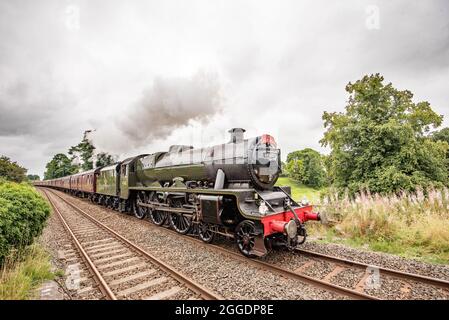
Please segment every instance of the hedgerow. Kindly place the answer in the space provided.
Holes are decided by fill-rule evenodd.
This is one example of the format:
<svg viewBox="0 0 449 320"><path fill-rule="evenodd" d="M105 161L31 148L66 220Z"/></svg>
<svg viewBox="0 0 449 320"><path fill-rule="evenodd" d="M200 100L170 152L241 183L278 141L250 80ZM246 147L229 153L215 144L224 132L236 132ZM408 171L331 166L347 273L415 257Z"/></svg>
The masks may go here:
<svg viewBox="0 0 449 320"><path fill-rule="evenodd" d="M20 249L32 243L36 236L40 235L44 227L46 220L50 213L50 208L46 201L30 186L24 183L20 184L0 180L0 264L12 249Z"/></svg>

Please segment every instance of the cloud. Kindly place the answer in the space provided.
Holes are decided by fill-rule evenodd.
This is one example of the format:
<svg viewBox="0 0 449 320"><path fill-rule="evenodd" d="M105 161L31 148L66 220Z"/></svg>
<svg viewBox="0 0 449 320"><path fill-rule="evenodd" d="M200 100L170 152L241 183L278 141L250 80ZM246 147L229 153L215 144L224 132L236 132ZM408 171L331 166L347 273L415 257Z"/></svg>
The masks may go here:
<svg viewBox="0 0 449 320"><path fill-rule="evenodd" d="M410 5L408 1L353 0L333 2L320 0L310 1L242 1L237 4L230 1L134 1L130 3L119 1L94 1L81 0L65 1L43 0L38 2L5 0L0 5L0 152L25 165L31 172L42 173L48 157L57 152L63 152L80 141L84 130L96 129L94 140L102 151L126 155L167 150L171 144L210 145L228 140L227 130L232 127L245 127L247 136L270 133L276 136L284 157L291 151L310 146L324 152L318 142L323 133L322 112L327 111L343 111L347 97L344 87L350 81L355 81L365 74L380 72L399 89L410 89L418 100L428 100L437 112L448 115L449 51L449 4L443 0L429 0ZM378 6L380 28L367 28L368 6ZM202 74L197 70L213 70L216 75Z"/></svg>

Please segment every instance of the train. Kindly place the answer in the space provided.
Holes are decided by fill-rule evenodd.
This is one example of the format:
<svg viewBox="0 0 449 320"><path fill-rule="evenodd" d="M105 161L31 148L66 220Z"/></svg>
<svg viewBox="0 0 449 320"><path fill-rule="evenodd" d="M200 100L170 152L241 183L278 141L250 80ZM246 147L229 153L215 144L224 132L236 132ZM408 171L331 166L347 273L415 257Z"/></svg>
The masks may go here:
<svg viewBox="0 0 449 320"><path fill-rule="evenodd" d="M107 166L97 168L56 179L35 182L36 186L54 188L79 197L86 198L95 203L124 213L133 214L140 219L146 218L158 226L167 224L178 233L183 234L193 233L205 242L211 243L217 235L233 238L240 252L247 257L263 257L276 246L292 249L305 242L307 235L305 223L310 220L320 221L320 216L307 201L296 202L292 197L290 186L275 186L281 171L281 153L273 136L266 134L246 139L242 128L229 129L230 139L227 143L197 149L189 145L171 145L168 151L137 155Z"/></svg>

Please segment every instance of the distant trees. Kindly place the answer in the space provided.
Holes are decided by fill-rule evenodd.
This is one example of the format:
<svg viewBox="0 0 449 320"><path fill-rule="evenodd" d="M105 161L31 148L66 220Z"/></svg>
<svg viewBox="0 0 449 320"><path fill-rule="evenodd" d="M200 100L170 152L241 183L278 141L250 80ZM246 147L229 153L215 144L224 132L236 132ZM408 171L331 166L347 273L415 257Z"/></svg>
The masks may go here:
<svg viewBox="0 0 449 320"><path fill-rule="evenodd" d="M6 180L20 183L26 179L26 175L27 169L24 168L19 165L15 162L11 161L9 157L4 156L0 156L0 177L5 179Z"/></svg>
<svg viewBox="0 0 449 320"><path fill-rule="evenodd" d="M61 177L79 172L80 171L85 171L93 169L95 163L95 167L100 167L109 165L115 163L115 158L106 152L101 152L95 155L94 152L96 149L88 137L88 135L92 130L88 130L84 132L82 141L76 145L69 148L68 152L68 156L62 153L55 155L51 161L46 165L47 171L45 172L44 179L51 179ZM79 160L78 163L74 160Z"/></svg>
<svg viewBox="0 0 449 320"><path fill-rule="evenodd" d="M115 163L115 160L113 156L107 153L103 152L99 153L98 153L96 157L96 161L95 166L98 167L107 166L112 164Z"/></svg>
<svg viewBox="0 0 449 320"><path fill-rule="evenodd" d="M28 174L27 177L28 180L31 181L36 181L40 180L40 179L39 175Z"/></svg>
<svg viewBox="0 0 449 320"><path fill-rule="evenodd" d="M445 142L449 145L449 128L444 128L442 129L434 132L431 136L431 137L434 141L438 141ZM449 147L446 152L446 159L445 163L446 163L447 174L449 174Z"/></svg>
<svg viewBox="0 0 449 320"><path fill-rule="evenodd" d="M448 143L449 145L449 128L447 127L437 131L433 132L431 136L431 138L435 141L444 141Z"/></svg>
<svg viewBox="0 0 449 320"><path fill-rule="evenodd" d="M44 174L44 180L51 179L62 177L78 172L77 166L73 165L71 161L65 154L60 153L55 155L52 159L46 166L46 170Z"/></svg>
<svg viewBox="0 0 449 320"><path fill-rule="evenodd" d="M347 85L346 90L349 94L349 100L344 113L325 112L323 116L324 125L327 129L321 142L323 146L329 146L331 150L328 161L328 173L332 183L339 188L348 188L351 193L357 192L361 189L366 188L373 192L385 193L403 190L415 190L417 186L440 185L448 185L448 170L446 166L446 156L449 146L447 142L447 130L429 136L430 129L439 127L442 122L442 116L435 113L428 102L412 102L413 95L409 90L401 91L393 87L391 83L384 84L384 78L378 74L363 77L363 79Z"/></svg>
<svg viewBox="0 0 449 320"><path fill-rule="evenodd" d="M310 148L306 148L306 149L295 151L288 154L285 169L290 177L296 181L310 187L319 188L326 184L326 173L323 161L322 155L316 151Z"/></svg>
<svg viewBox="0 0 449 320"><path fill-rule="evenodd" d="M87 134L92 131L88 130L84 132L83 138L81 142L75 146L73 146L69 149L68 153L72 158L73 161L78 155L82 161L80 167L81 171L86 171L92 169L94 163L93 159L93 155L95 148L92 144L87 137Z"/></svg>

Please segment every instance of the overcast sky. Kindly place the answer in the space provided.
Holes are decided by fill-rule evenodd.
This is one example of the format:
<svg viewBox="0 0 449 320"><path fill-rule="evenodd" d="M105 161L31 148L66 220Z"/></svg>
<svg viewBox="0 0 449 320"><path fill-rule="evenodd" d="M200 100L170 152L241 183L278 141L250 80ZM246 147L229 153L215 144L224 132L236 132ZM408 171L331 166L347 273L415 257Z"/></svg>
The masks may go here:
<svg viewBox="0 0 449 320"><path fill-rule="evenodd" d="M96 129L93 140L99 149L123 156L167 150L171 144L190 144L204 146L228 141L228 128L245 127L247 137L270 132L277 139L284 157L292 150L310 147L326 152L319 144L324 129L321 117L324 111L343 111L347 97L345 85L367 74L379 72L399 89L410 89L415 95L415 101L428 100L436 112L445 116L445 125L449 125L449 1L436 1L347 1L234 1L230 0L178 1L110 1L43 0L35 1L1 0L0 5L0 154L10 157L29 169L29 173L43 174L46 164L55 153L67 151L69 147L78 143L85 129Z"/></svg>

